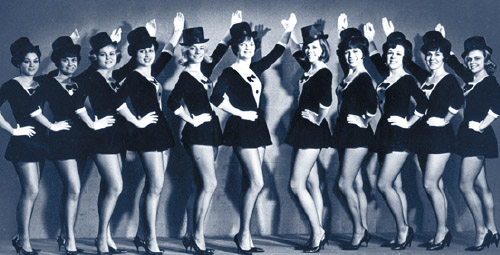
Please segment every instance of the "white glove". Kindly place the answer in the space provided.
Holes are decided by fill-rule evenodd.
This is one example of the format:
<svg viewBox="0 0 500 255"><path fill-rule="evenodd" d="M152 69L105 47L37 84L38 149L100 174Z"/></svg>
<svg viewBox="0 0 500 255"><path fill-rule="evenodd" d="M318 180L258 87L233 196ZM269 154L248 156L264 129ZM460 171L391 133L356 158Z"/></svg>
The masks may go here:
<svg viewBox="0 0 500 255"><path fill-rule="evenodd" d="M448 122L446 122L444 118L434 117L432 117L428 119L427 122L428 125L434 127L443 127L450 123Z"/></svg>
<svg viewBox="0 0 500 255"><path fill-rule="evenodd" d="M231 22L231 27L235 24L241 23L242 21L242 12L241 10L237 10L237 11L232 13Z"/></svg>
<svg viewBox="0 0 500 255"><path fill-rule="evenodd" d="M179 12L177 12L176 17L175 17L173 22L174 26L174 31L178 32L182 32L184 28L184 17L183 13Z"/></svg>
<svg viewBox="0 0 500 255"><path fill-rule="evenodd" d="M65 120L63 121L56 122L51 124L49 128L51 131L56 132L64 130L70 130L71 126L68 121Z"/></svg>
<svg viewBox="0 0 500 255"><path fill-rule="evenodd" d="M80 38L80 37L79 33L77 29L75 29L74 32L71 33L70 37L73 43L73 44L77 44Z"/></svg>
<svg viewBox="0 0 500 255"><path fill-rule="evenodd" d="M368 22L363 27L363 33L365 37L366 37L369 42L373 42L375 34L375 31L372 23Z"/></svg>
<svg viewBox="0 0 500 255"><path fill-rule="evenodd" d="M338 30L338 34L340 37L340 32L348 28L348 22L347 15L345 13L341 13L338 18L338 24L337 22L338 27L337 32Z"/></svg>
<svg viewBox="0 0 500 255"><path fill-rule="evenodd" d="M366 128L368 127L368 123L365 118L362 117L357 115L352 114L348 114L347 119L347 123L355 125L361 128Z"/></svg>
<svg viewBox="0 0 500 255"><path fill-rule="evenodd" d="M28 126L20 127L19 123L18 125L17 123L17 128L14 129L12 133L13 136L26 136L31 137L35 135L36 133L33 126Z"/></svg>
<svg viewBox="0 0 500 255"><path fill-rule="evenodd" d="M255 121L258 117L257 112L255 111L241 111L240 118L244 120Z"/></svg>
<svg viewBox="0 0 500 255"><path fill-rule="evenodd" d="M121 41L121 37L122 29L120 28L118 28L113 30L110 36L110 39L114 42L119 43Z"/></svg>
<svg viewBox="0 0 500 255"><path fill-rule="evenodd" d="M204 114L196 115L198 116L192 114L192 118L193 120L192 125L195 127L197 127L201 125L206 122L210 122L212 120L212 116L211 115L207 113L202 113Z"/></svg>
<svg viewBox="0 0 500 255"><path fill-rule="evenodd" d="M321 124L318 118L318 114L308 109L306 109L301 112L302 119L303 118L304 118L308 120L312 123L318 126Z"/></svg>
<svg viewBox="0 0 500 255"><path fill-rule="evenodd" d="M382 25L384 32L386 36L386 37L396 30L394 28L393 22L388 20L386 17L383 17L382 20Z"/></svg>
<svg viewBox="0 0 500 255"><path fill-rule="evenodd" d="M158 119L158 115L153 111L138 119L138 121L136 125L139 128L144 128L151 124L153 124L157 123Z"/></svg>
<svg viewBox="0 0 500 255"><path fill-rule="evenodd" d="M93 127L94 130L98 130L113 126L113 125L115 122L115 120L113 116L106 116L100 119L97 118L97 116L95 116L95 119Z"/></svg>
<svg viewBox="0 0 500 255"><path fill-rule="evenodd" d="M480 125L482 124L482 120L481 122L471 121L469 121L468 128L480 133L484 132L482 131L485 131L480 129Z"/></svg>
<svg viewBox="0 0 500 255"><path fill-rule="evenodd" d="M293 31L294 28L297 22L297 21L296 17L294 13L291 13L288 20L283 19L282 21L281 19L281 23L285 30L285 32L289 32Z"/></svg>
<svg viewBox="0 0 500 255"><path fill-rule="evenodd" d="M444 26L443 26L439 23L438 23L435 28L435 31L437 31L441 33L443 37L444 39L446 34L445 30Z"/></svg>
<svg viewBox="0 0 500 255"><path fill-rule="evenodd" d="M387 120L391 125L400 127L406 129L408 129L410 127L408 121L406 119L399 116L390 116Z"/></svg>
<svg viewBox="0 0 500 255"><path fill-rule="evenodd" d="M148 32L148 33L151 37L155 37L156 35L157 27L155 19L152 19L152 20L146 23L145 27Z"/></svg>

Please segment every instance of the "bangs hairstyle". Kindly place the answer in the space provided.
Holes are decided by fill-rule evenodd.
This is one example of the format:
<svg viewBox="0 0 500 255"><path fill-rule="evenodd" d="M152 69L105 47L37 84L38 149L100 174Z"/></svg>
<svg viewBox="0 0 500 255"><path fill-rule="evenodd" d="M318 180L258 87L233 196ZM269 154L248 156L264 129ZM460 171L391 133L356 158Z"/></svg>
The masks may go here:
<svg viewBox="0 0 500 255"><path fill-rule="evenodd" d="M322 49L322 53L320 57L319 56L319 60L325 63L326 63L329 61L330 55L330 46L327 40L322 38L320 39L316 39L319 40L320 46ZM303 44L302 46L302 50L305 54L305 50L308 44Z"/></svg>
<svg viewBox="0 0 500 255"><path fill-rule="evenodd" d="M349 49L360 49L362 52L364 57L368 56L368 42L366 38L365 37L357 36L352 36L344 45L344 49L341 51L344 53Z"/></svg>
<svg viewBox="0 0 500 255"><path fill-rule="evenodd" d="M235 56L237 56L238 51L239 47L238 48L239 44L240 44L246 41L250 41L252 38L255 46L255 49L257 49L257 47L256 42L254 37L250 36L244 36L246 37L242 37L235 40L232 39L230 42L230 46L232 51Z"/></svg>
<svg viewBox="0 0 500 255"><path fill-rule="evenodd" d="M176 62L180 65L184 66L184 67L188 66L189 62L188 53L191 46L191 45L189 46L183 46L182 50L181 51L181 58ZM208 55L208 47L205 43L205 52L203 61L207 63L212 63L213 60L211 56Z"/></svg>
<svg viewBox="0 0 500 255"><path fill-rule="evenodd" d="M51 58L52 61L56 66L58 68L60 67L60 63L61 59L66 58L70 58L75 57L77 58L77 62L80 63L81 58L80 51L75 50L71 50L69 51L59 52L55 52L55 51L52 53Z"/></svg>
<svg viewBox="0 0 500 255"><path fill-rule="evenodd" d="M397 45L401 45L404 48L403 65L405 68L410 62L411 64L412 56L412 43L407 40L398 39L394 39L394 40L387 41L387 42L383 44L383 59L386 63L387 61L387 53L389 49L395 49Z"/></svg>
<svg viewBox="0 0 500 255"><path fill-rule="evenodd" d="M23 62L26 57L27 54L31 53L35 53L38 57L40 60L41 54L41 53L38 47L36 48L35 48L28 50L25 51L21 54L14 56L11 57L11 62L15 67L19 67L19 65Z"/></svg>
<svg viewBox="0 0 500 255"><path fill-rule="evenodd" d="M480 49L479 52L480 50L483 54L484 58L484 68L488 75L493 75L496 70L497 65L496 64L491 58L491 52L485 49ZM468 59L469 59L466 55L465 60L467 64L468 64ZM468 65L465 66L467 66L468 69ZM467 54L468 56L468 53Z"/></svg>
<svg viewBox="0 0 500 255"><path fill-rule="evenodd" d="M153 46L154 48L155 54L159 47L158 41L157 43L156 39L151 39L148 41L142 42L138 44L133 45L129 45L127 50L129 55L133 58L136 58L137 54L137 53L139 50L149 48Z"/></svg>
<svg viewBox="0 0 500 255"><path fill-rule="evenodd" d="M444 58L444 61L445 63L450 55L451 49L451 45L448 41L448 44L447 42L443 40L441 41L433 41L423 45L421 48L421 51L425 56L428 52L433 51L438 51L438 50L443 54Z"/></svg>
<svg viewBox="0 0 500 255"><path fill-rule="evenodd" d="M89 59L92 65L92 66L97 68L97 56L99 53L100 49L98 50L89 52ZM116 44L110 44L103 47L103 48L107 46L112 46L115 48L116 60L116 64L117 64L121 61L122 55L120 49L119 51Z"/></svg>

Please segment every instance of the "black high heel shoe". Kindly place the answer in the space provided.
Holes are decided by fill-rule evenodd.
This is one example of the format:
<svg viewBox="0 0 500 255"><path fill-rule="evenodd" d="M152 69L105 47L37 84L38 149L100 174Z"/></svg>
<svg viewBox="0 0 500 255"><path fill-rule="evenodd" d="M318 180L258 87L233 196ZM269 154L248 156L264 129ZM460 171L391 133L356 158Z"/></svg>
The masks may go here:
<svg viewBox="0 0 500 255"><path fill-rule="evenodd" d="M491 241L491 240L493 236L492 232L489 229L487 233L484 237L483 240L483 242L478 246L471 246L466 248L465 250L468 251L480 251L487 247L489 248Z"/></svg>
<svg viewBox="0 0 500 255"><path fill-rule="evenodd" d="M80 253L84 253L84 250L77 247L76 250L77 251L69 251L71 253L69 253L65 246L66 242L66 241L63 237L59 235L56 239L58 246L58 251L61 251L61 247L65 247L63 248L65 249L67 254L73 255L73 254L75 255Z"/></svg>
<svg viewBox="0 0 500 255"><path fill-rule="evenodd" d="M101 252L98 245L98 242L97 238L96 238L94 243L97 250L97 254L100 255L112 255L112 253L108 251L109 252Z"/></svg>
<svg viewBox="0 0 500 255"><path fill-rule="evenodd" d="M137 236L135 236L133 240L133 242L136 248L138 254L139 252L139 247L143 247L145 251L146 249L146 242ZM187 247L186 250L187 252Z"/></svg>
<svg viewBox="0 0 500 255"><path fill-rule="evenodd" d="M380 247L388 247L386 248L394 246L396 242L395 240L397 240L397 236L396 238L385 242L380 245Z"/></svg>
<svg viewBox="0 0 500 255"><path fill-rule="evenodd" d="M403 250L407 248L405 247L411 247L411 244L414 237L414 232L412 228L410 227L408 227L408 230L405 241L402 243L401 244L397 243L390 249L395 250Z"/></svg>
<svg viewBox="0 0 500 255"><path fill-rule="evenodd" d="M190 241L188 237L187 236L183 236L185 237L182 237L182 243L185 248L186 252L188 252L188 247L190 251L192 250L192 246L190 245Z"/></svg>
<svg viewBox="0 0 500 255"><path fill-rule="evenodd" d="M17 254L18 254L21 248L19 244L18 245L18 241L19 239L17 235L11 240L11 242L12 244L15 249Z"/></svg>
<svg viewBox="0 0 500 255"><path fill-rule="evenodd" d="M362 243L366 243L366 248L368 245L368 243L371 238L371 236L367 230L365 228L363 236L359 243L355 245L354 245L350 243L346 244L341 247L344 250L358 250L360 247Z"/></svg>
<svg viewBox="0 0 500 255"><path fill-rule="evenodd" d="M252 253L251 249L245 250L242 249L239 242L238 238L238 234L236 234L233 239L237 247L237 252L241 254L249 255L253 254Z"/></svg>
<svg viewBox="0 0 500 255"><path fill-rule="evenodd" d="M324 249L325 244L328 244L328 240L327 233L325 232L322 239L321 240L318 246L314 247L310 246L302 251L305 253L317 253L322 249Z"/></svg>
<svg viewBox="0 0 500 255"><path fill-rule="evenodd" d="M127 253L128 251L123 249L115 248L112 247L108 245L108 249L111 254L116 254Z"/></svg>
<svg viewBox="0 0 500 255"><path fill-rule="evenodd" d="M207 249L203 250L199 248L199 247L194 239L193 235L192 234L189 238L190 247L191 247L195 250L196 254L201 255L213 255L214 253L213 249ZM213 251L210 251L211 250Z"/></svg>
<svg viewBox="0 0 500 255"><path fill-rule="evenodd" d="M147 255L162 255L164 251L162 250L161 250L158 252L154 252L148 249L150 248L147 248L147 244L145 248L146 254Z"/></svg>
<svg viewBox="0 0 500 255"><path fill-rule="evenodd" d="M306 249L311 246L312 238L312 236L310 236L310 237L306 243L307 244L295 246L294 249L295 250L302 250Z"/></svg>
<svg viewBox="0 0 500 255"><path fill-rule="evenodd" d="M498 248L498 247L500 240L500 236L498 232L494 234L493 233L491 240L492 245L494 243L497 248Z"/></svg>
<svg viewBox="0 0 500 255"><path fill-rule="evenodd" d="M445 236L443 240L439 243L437 243L437 244L433 242L433 244L427 247L427 250L441 250L443 249L445 245L449 247L451 243L452 237L451 233L452 232L448 231Z"/></svg>
<svg viewBox="0 0 500 255"><path fill-rule="evenodd" d="M429 241L422 243L418 244L418 247L428 248L433 245L434 241L434 239L430 239Z"/></svg>
<svg viewBox="0 0 500 255"><path fill-rule="evenodd" d="M11 240L11 242L15 249L17 254L24 255L36 255L39 253L33 249L33 251L29 252L25 250L24 249L19 243L19 238L20 237L16 236Z"/></svg>

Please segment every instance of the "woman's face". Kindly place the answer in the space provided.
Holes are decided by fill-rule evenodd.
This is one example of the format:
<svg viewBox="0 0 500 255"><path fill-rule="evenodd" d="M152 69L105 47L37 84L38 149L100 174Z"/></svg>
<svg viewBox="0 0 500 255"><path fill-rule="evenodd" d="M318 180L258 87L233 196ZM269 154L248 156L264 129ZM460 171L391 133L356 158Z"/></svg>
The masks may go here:
<svg viewBox="0 0 500 255"><path fill-rule="evenodd" d="M238 57L242 59L250 59L254 56L255 50L255 45L254 41L252 37L249 38L238 45Z"/></svg>
<svg viewBox="0 0 500 255"><path fill-rule="evenodd" d="M28 53L27 53L23 61L19 66L20 70L20 74L24 76L34 76L38 70L39 68L39 58L37 54L32 52Z"/></svg>
<svg viewBox="0 0 500 255"><path fill-rule="evenodd" d="M401 45L397 45L395 46L397 47L388 49L387 54L387 58L386 62L390 69L393 70L404 67L403 66L403 60L405 52L405 48Z"/></svg>
<svg viewBox="0 0 500 255"><path fill-rule="evenodd" d="M205 56L206 52L206 44L202 43L198 43L200 44L193 44L195 45L188 46L187 54L187 58L190 63L198 63L202 62Z"/></svg>
<svg viewBox="0 0 500 255"><path fill-rule="evenodd" d="M108 45L100 49L97 55L97 61L98 69L109 69L113 68L116 64L116 63L117 58L116 47L112 45Z"/></svg>
<svg viewBox="0 0 500 255"><path fill-rule="evenodd" d="M444 56L442 52L438 49L439 50L429 51L427 52L425 56L425 59L426 63L430 70L436 70L441 68L444 64Z"/></svg>
<svg viewBox="0 0 500 255"><path fill-rule="evenodd" d="M150 66L153 64L155 57L155 49L153 45L152 46L147 48L137 50L136 59L139 66Z"/></svg>
<svg viewBox="0 0 500 255"><path fill-rule="evenodd" d="M467 55L465 59L467 66L474 74L484 70L485 58L483 52L480 50L471 50Z"/></svg>
<svg viewBox="0 0 500 255"><path fill-rule="evenodd" d="M361 50L362 49L357 48L350 48L352 49L348 49L344 52L345 58L350 68L358 67L359 65L363 64L363 54Z"/></svg>
<svg viewBox="0 0 500 255"><path fill-rule="evenodd" d="M322 48L320 44L319 40L315 40L307 45L304 51L304 52L310 63L313 63L319 61L319 59L321 56L323 52Z"/></svg>
<svg viewBox="0 0 500 255"><path fill-rule="evenodd" d="M65 57L60 59L59 65L59 69L62 74L67 75L72 75L76 70L78 66L78 59L75 55L75 57Z"/></svg>

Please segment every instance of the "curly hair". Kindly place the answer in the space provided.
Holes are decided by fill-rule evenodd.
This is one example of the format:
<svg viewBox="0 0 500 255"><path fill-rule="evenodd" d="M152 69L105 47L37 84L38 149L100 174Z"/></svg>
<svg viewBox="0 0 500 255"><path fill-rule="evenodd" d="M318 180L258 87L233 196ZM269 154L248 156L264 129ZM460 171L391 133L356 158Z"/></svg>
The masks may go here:
<svg viewBox="0 0 500 255"><path fill-rule="evenodd" d="M387 53L389 49L393 49L397 47L396 46L400 45L404 48L403 65L405 68L410 62L411 64L412 56L412 43L405 39L398 38L396 39L390 40L383 44L383 58L386 62L387 60Z"/></svg>

